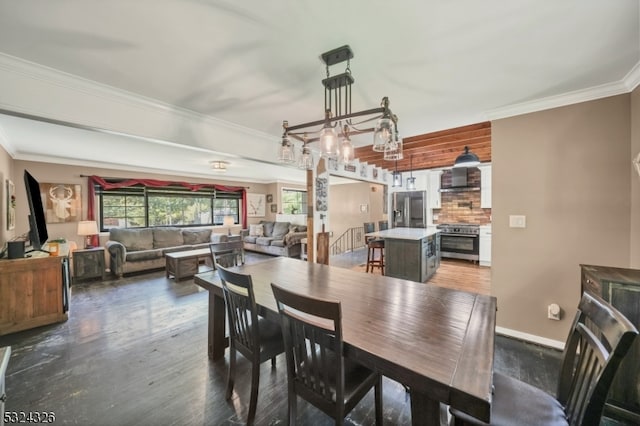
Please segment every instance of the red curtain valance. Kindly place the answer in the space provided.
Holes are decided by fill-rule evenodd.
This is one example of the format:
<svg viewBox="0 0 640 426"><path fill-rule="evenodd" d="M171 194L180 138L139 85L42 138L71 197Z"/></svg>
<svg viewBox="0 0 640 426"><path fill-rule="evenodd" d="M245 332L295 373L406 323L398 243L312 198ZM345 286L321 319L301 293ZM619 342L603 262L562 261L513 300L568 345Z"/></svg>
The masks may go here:
<svg viewBox="0 0 640 426"><path fill-rule="evenodd" d="M247 224L247 214L246 189L242 187L230 186L214 184L194 184L186 182L179 182L150 179L129 179L115 183L111 183L98 176L93 175L88 177L88 220L95 220L95 186L96 184L107 190L130 187L141 184L150 187L165 187L171 185L179 185L192 191L196 191L205 188L212 188L220 191L231 192L237 192L242 194L242 224ZM99 246L98 236L93 237L92 245Z"/></svg>

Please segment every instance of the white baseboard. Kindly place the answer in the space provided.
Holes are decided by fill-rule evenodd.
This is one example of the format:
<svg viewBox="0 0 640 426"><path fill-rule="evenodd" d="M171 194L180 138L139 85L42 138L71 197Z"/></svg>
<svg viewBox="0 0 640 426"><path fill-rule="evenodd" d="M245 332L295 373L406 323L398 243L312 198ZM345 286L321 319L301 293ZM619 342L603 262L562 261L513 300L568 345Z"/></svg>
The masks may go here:
<svg viewBox="0 0 640 426"><path fill-rule="evenodd" d="M563 350L564 348L565 342L546 338L539 336L526 333L502 327L496 326L496 333L504 336L511 337L526 341L544 346L550 347L556 349Z"/></svg>

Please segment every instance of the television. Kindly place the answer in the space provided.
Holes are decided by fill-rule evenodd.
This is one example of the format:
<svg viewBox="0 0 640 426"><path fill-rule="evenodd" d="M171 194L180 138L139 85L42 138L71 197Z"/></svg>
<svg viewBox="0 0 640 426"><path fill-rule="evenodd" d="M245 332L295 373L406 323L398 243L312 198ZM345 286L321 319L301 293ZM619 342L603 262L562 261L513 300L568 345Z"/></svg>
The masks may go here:
<svg viewBox="0 0 640 426"><path fill-rule="evenodd" d="M46 222L45 212L40 192L40 187L39 183L29 172L25 170L24 177L27 197L30 211L29 220L29 237L31 249L27 251L44 251L43 247L48 238L48 232Z"/></svg>

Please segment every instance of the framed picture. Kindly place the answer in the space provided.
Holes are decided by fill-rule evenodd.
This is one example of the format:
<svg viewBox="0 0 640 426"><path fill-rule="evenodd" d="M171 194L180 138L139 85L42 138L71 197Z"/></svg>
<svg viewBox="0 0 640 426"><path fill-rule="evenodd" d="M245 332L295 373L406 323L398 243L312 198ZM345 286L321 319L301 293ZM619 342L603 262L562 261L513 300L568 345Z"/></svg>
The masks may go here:
<svg viewBox="0 0 640 426"><path fill-rule="evenodd" d="M6 182L6 195L7 217L6 221L7 225L7 230L13 230L15 227L15 209L16 205L15 188L14 184L11 180L7 179Z"/></svg>
<svg viewBox="0 0 640 426"><path fill-rule="evenodd" d="M266 197L266 202L268 203L272 203L273 201L273 195L271 194L267 194Z"/></svg>
<svg viewBox="0 0 640 426"><path fill-rule="evenodd" d="M255 194L247 193L247 217L265 217L265 207L266 203L264 194Z"/></svg>
<svg viewBox="0 0 640 426"><path fill-rule="evenodd" d="M40 183L40 189L45 209L46 223L60 223L75 222L81 220L82 214L81 184L45 183Z"/></svg>
<svg viewBox="0 0 640 426"><path fill-rule="evenodd" d="M277 213L277 204L272 204L271 203L270 208L271 213Z"/></svg>

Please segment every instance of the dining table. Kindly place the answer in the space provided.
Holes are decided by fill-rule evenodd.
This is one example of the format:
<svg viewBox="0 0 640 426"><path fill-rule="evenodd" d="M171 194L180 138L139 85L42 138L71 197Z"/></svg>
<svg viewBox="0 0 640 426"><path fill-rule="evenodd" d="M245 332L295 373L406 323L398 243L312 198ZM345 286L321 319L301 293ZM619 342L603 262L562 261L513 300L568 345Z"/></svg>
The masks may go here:
<svg viewBox="0 0 640 426"><path fill-rule="evenodd" d="M257 263L242 265L231 269L251 275L256 303L260 316L280 322L277 306L271 287L271 282L294 292L317 298L341 301L342 321L345 357L358 362L405 386L410 394L412 425L440 425L441 402L484 421L489 422L491 404L496 314L497 306L495 297L451 289L435 285L372 274L285 257L278 257ZM229 341L225 333L225 306L220 280L216 271L197 273L193 282L209 292L208 357L215 361L222 359Z"/></svg>

